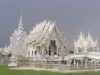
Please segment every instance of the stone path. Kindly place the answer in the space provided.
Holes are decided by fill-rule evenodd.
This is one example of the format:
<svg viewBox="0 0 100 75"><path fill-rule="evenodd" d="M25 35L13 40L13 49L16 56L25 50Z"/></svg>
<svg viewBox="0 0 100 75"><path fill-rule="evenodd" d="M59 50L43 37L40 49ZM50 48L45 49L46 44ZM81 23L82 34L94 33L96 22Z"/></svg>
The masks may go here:
<svg viewBox="0 0 100 75"><path fill-rule="evenodd" d="M10 68L8 69L21 70L29 70L40 71L44 71L57 72L66 73L79 72L87 72L94 71L92 72L96 71L100 71L100 69L88 70L64 70L54 69L50 69L40 68L28 67L19 67L21 68L17 67L19 68Z"/></svg>

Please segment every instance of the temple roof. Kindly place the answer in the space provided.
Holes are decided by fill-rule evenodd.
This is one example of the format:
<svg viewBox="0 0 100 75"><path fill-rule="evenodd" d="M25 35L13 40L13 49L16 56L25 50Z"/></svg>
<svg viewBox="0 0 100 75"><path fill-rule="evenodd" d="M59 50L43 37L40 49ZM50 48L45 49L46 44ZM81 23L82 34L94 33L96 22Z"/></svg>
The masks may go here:
<svg viewBox="0 0 100 75"><path fill-rule="evenodd" d="M95 40L93 40L93 39L89 32L88 33L88 34L86 38L85 36L81 31L80 34L78 38L79 39L75 41L74 44L75 47L81 47L85 46L96 47L98 43L97 39Z"/></svg>
<svg viewBox="0 0 100 75"><path fill-rule="evenodd" d="M33 28L32 32L31 30L29 36L28 36L26 41L27 43L31 43L31 42L35 44L35 43L39 43L43 40L45 39L43 38L47 39L49 35L55 27L55 23L50 21L42 21L44 22L40 22L38 25L37 23L35 28Z"/></svg>

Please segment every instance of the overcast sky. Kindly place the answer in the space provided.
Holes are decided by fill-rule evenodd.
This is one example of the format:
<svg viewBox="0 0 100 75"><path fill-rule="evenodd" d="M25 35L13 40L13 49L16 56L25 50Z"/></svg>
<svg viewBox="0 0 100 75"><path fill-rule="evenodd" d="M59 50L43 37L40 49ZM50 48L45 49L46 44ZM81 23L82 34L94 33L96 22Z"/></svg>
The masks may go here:
<svg viewBox="0 0 100 75"><path fill-rule="evenodd" d="M31 30L32 30L33 26L36 26L34 25L42 20L40 19L45 20L49 20L56 21L56 23L61 32L62 31L63 31L67 39L68 40L72 42L76 39L79 34L80 31L83 30L83 32L88 33L86 32L90 31L92 35L96 38L96 36L99 40L100 36L100 0L0 0L0 47L2 47L9 44L9 38L14 31L17 27L19 21L21 10L23 14L23 21L25 30L28 32Z"/></svg>

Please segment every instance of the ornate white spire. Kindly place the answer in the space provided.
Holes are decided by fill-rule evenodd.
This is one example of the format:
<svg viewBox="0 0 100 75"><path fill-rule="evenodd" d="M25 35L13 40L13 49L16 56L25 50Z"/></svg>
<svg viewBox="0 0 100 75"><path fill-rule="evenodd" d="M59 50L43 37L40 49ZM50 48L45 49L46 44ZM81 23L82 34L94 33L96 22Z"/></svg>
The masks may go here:
<svg viewBox="0 0 100 75"><path fill-rule="evenodd" d="M84 36L83 32L81 31L78 39L80 40L84 40L85 37Z"/></svg>
<svg viewBox="0 0 100 75"><path fill-rule="evenodd" d="M20 21L19 19L18 29L23 29L23 23L22 18L22 14L21 12Z"/></svg>
<svg viewBox="0 0 100 75"><path fill-rule="evenodd" d="M10 38L10 45L12 52L12 56L22 55L26 54L22 52L25 52L24 46L25 48L24 44L25 46L25 41L24 43L26 36L26 32L24 30L22 19L22 13L21 15L17 29L16 29Z"/></svg>
<svg viewBox="0 0 100 75"><path fill-rule="evenodd" d="M92 38L89 31L88 32L88 40L92 40Z"/></svg>
<svg viewBox="0 0 100 75"><path fill-rule="evenodd" d="M22 15L21 13L20 22L19 20L19 25L23 25L22 20Z"/></svg>
<svg viewBox="0 0 100 75"><path fill-rule="evenodd" d="M99 44L97 39L96 37L96 41L97 51L100 52L99 49Z"/></svg>

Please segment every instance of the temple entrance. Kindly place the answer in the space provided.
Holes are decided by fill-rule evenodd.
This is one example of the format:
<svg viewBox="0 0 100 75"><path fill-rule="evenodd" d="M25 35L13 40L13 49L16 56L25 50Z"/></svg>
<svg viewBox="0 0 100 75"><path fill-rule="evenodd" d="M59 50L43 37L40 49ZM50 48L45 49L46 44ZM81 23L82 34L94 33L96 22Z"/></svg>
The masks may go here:
<svg viewBox="0 0 100 75"><path fill-rule="evenodd" d="M35 55L39 55L42 54L41 50L41 46L36 46L36 48Z"/></svg>
<svg viewBox="0 0 100 75"><path fill-rule="evenodd" d="M56 41L55 40L51 40L50 42L49 49L49 55L56 55L57 54L57 50Z"/></svg>

